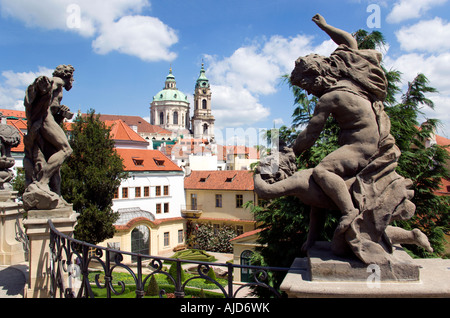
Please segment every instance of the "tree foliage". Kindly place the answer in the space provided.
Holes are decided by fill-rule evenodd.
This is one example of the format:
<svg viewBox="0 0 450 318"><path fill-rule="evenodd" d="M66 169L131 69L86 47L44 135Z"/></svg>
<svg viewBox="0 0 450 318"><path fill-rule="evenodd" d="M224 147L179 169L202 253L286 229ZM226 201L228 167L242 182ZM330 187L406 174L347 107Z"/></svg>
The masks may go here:
<svg viewBox="0 0 450 318"><path fill-rule="evenodd" d="M94 110L90 110L86 116L78 115L72 125L69 141L74 153L63 165L61 170L62 180L61 191L64 198L73 205L74 210L80 214L74 234L76 238L93 244L98 243L113 236L115 231L113 225L119 214L112 211L112 201L115 192L123 179L127 177L121 158L114 149L114 143L110 135L110 129L99 119Z"/></svg>

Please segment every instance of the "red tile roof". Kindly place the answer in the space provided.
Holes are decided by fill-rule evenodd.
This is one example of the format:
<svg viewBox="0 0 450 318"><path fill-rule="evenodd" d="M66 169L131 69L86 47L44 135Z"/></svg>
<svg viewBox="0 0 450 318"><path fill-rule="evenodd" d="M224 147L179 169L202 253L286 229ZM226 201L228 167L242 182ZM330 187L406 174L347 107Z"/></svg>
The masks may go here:
<svg viewBox="0 0 450 318"><path fill-rule="evenodd" d="M157 219L153 221L147 218L143 217L138 217L129 221L127 224L123 225L114 225L115 229L121 231L128 230L134 227L137 223L144 222L148 222L155 226L158 226L165 223L169 223L171 222L184 220L184 218L180 217L167 218L163 219Z"/></svg>
<svg viewBox="0 0 450 318"><path fill-rule="evenodd" d="M129 126L136 126L138 133L154 133L166 135L171 135L172 133L171 131L167 130L155 125L152 125L145 120L141 117L137 116L115 115L110 115L100 114L100 121L110 121L121 120Z"/></svg>
<svg viewBox="0 0 450 318"><path fill-rule="evenodd" d="M26 119L26 115L25 111L14 110L8 109L0 109L0 111L3 115L5 117L14 117L18 119Z"/></svg>
<svg viewBox="0 0 450 318"><path fill-rule="evenodd" d="M106 126L110 127L111 129L111 133L112 139L116 140L131 141L135 141L139 142L148 143L148 142L132 129L124 122L121 120L115 120L111 121L107 120L109 121L104 121Z"/></svg>
<svg viewBox="0 0 450 318"><path fill-rule="evenodd" d="M242 234L230 240L230 242L244 238L254 235L262 231L264 229L254 229L256 230L249 231Z"/></svg>
<svg viewBox="0 0 450 318"><path fill-rule="evenodd" d="M7 122L7 124L16 128L20 134L21 140L18 146L16 147L11 148L12 153L13 152L17 152L19 153L24 152L24 146L23 139L24 135L23 131L27 129L27 125L25 121L21 120L22 119L16 120L8 119Z"/></svg>
<svg viewBox="0 0 450 318"><path fill-rule="evenodd" d="M136 149L116 149L117 153L120 155L123 160L125 167L125 171L181 171L183 170L158 150Z"/></svg>
<svg viewBox="0 0 450 318"><path fill-rule="evenodd" d="M235 190L252 191L254 187L253 175L252 171L240 170L227 170L223 171L192 171L190 175L185 177L185 189L210 190Z"/></svg>

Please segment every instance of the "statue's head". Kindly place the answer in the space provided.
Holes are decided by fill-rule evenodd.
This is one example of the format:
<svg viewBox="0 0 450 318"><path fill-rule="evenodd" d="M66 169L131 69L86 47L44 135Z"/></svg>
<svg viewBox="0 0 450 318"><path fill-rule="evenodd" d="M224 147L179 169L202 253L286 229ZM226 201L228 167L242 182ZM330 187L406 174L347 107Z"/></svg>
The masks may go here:
<svg viewBox="0 0 450 318"><path fill-rule="evenodd" d="M64 87L68 92L72 87L73 79L74 67L71 65L58 65L53 74L54 77L58 77L64 80L65 84Z"/></svg>
<svg viewBox="0 0 450 318"><path fill-rule="evenodd" d="M295 67L291 74L291 83L304 89L309 93L319 97L329 88L338 82L329 58L315 54L311 54L297 59L295 63Z"/></svg>

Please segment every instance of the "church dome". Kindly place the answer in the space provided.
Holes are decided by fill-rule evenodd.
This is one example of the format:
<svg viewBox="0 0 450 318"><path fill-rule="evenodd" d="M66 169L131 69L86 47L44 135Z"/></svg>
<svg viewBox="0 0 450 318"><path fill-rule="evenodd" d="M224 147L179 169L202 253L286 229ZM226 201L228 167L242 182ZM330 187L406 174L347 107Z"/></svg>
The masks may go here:
<svg viewBox="0 0 450 318"><path fill-rule="evenodd" d="M187 96L183 93L176 89L166 89L162 90L153 97L153 101L179 101L186 102L188 101Z"/></svg>
<svg viewBox="0 0 450 318"><path fill-rule="evenodd" d="M170 70L169 74L166 78L165 84L165 88L159 92L153 97L153 101L160 102L171 101L184 102L188 102L187 96L176 88L176 84L175 77L172 73L172 68L170 68Z"/></svg>

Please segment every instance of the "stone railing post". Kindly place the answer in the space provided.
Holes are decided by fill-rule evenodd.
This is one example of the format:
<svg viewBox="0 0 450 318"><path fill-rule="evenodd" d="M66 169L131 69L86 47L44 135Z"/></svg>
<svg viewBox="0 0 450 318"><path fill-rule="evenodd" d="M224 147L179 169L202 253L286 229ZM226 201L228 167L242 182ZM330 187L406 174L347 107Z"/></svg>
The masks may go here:
<svg viewBox="0 0 450 318"><path fill-rule="evenodd" d="M63 208L50 210L32 210L28 211L27 219L23 221L29 241L30 248L29 259L29 270L28 287L25 291L25 298L46 298L50 297L50 286L51 282L50 275L51 254L49 245L50 243L50 230L48 220L51 220L58 231L69 236L73 233L76 223L78 214L73 211L72 206L68 206Z"/></svg>
<svg viewBox="0 0 450 318"><path fill-rule="evenodd" d="M15 201L17 192L5 190L0 190L0 265L15 265L26 261L26 239L23 234L22 225L23 214L24 212L21 204Z"/></svg>

